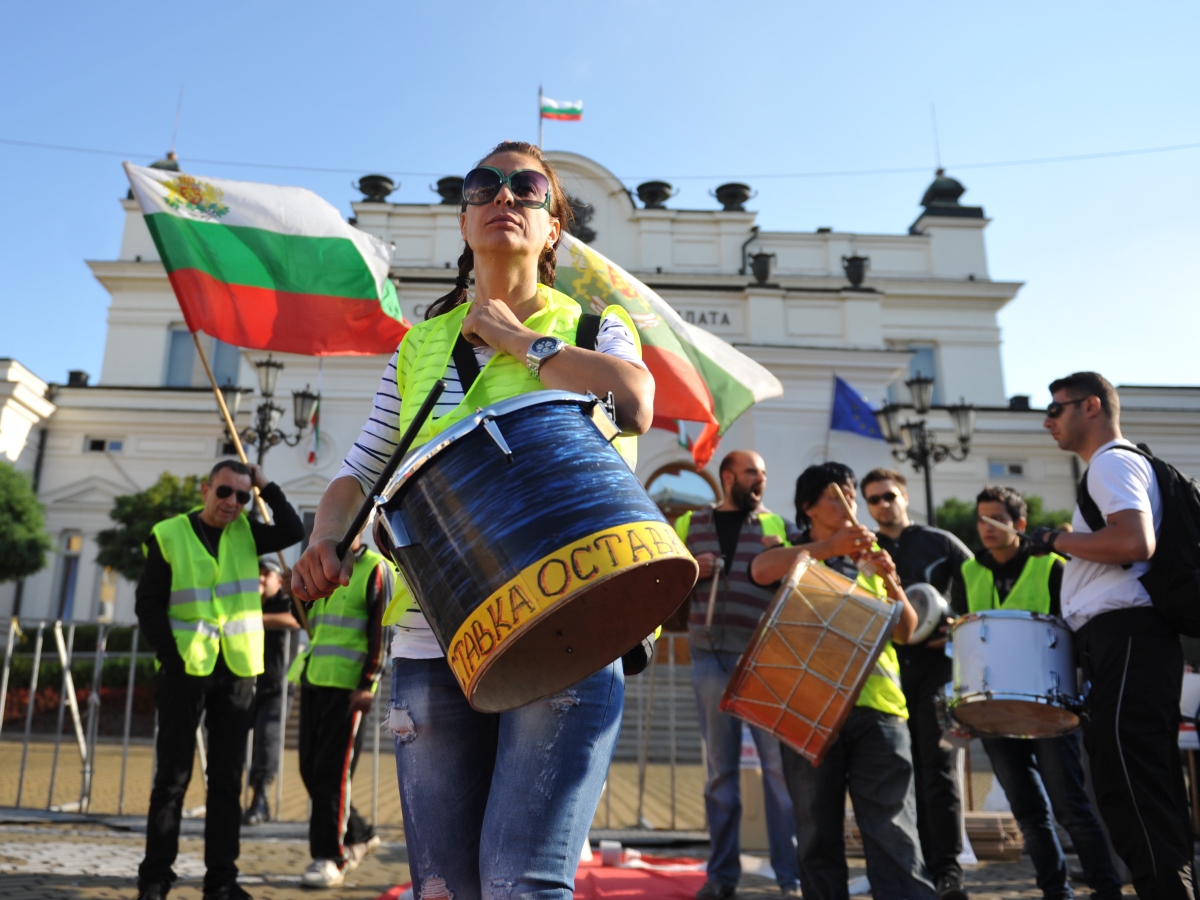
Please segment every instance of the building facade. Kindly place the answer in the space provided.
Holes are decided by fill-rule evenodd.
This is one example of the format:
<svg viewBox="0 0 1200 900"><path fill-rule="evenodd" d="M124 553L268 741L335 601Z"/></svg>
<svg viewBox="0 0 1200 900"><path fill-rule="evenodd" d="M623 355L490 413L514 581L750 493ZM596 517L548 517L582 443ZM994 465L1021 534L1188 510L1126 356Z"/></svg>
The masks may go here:
<svg viewBox="0 0 1200 900"><path fill-rule="evenodd" d="M814 233L761 231L736 199L719 210L671 209L649 191L642 203L603 166L577 154L551 153L567 190L585 212L586 241L660 293L686 320L719 336L774 372L785 393L748 411L729 429L707 474L711 485L723 451L747 446L761 452L771 473L765 503L790 517L793 480L805 466L829 458L843 460L859 472L894 462L884 442L828 430L835 374L873 401L908 401L902 382L916 372L936 378L930 425L950 444L954 435L944 405L962 400L977 407L976 430L965 462L943 461L934 471L935 504L950 496L971 499L984 483L1002 482L1043 497L1049 509L1071 507L1078 461L1061 451L1043 434L1041 414L1005 393L998 314L1022 286L988 276L984 209L961 205L962 185L939 174L921 201L921 212L905 232L877 235L818 230ZM14 360L0 360L0 454L35 476L55 550L47 567L21 585L0 585L0 615L18 608L22 617L133 620L133 586L95 564L97 532L109 526L114 497L147 488L165 471L181 475L205 472L230 451L206 376L136 202L125 199L123 239L116 259L88 263L111 297L102 368L97 381L75 372L65 385L48 385ZM265 468L301 512L310 515L369 411L385 357L317 358L274 354L282 364L275 401L290 411L290 391L308 388L321 393L320 446L305 432L295 446L277 445L265 455ZM404 312L413 321L452 287L461 246L457 203L403 204L363 200L352 205L357 226L395 244L392 272ZM1124 430L1188 472L1200 472L1200 388L1121 387ZM696 493L689 457L676 434L654 429L640 441L638 476L653 488L671 483ZM218 380L251 389L257 384L253 363L269 354L242 350L200 336ZM919 475L906 464L915 519L925 516ZM866 280L851 286L844 260L866 257ZM247 392L238 415L239 428L248 426L261 396Z"/></svg>

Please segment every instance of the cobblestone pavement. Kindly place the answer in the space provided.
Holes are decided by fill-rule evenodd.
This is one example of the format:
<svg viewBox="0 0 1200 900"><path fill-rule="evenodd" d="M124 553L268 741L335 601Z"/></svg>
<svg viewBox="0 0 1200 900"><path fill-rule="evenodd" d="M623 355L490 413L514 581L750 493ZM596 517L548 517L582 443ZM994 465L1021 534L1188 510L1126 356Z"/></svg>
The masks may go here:
<svg viewBox="0 0 1200 900"><path fill-rule="evenodd" d="M134 881L143 846L143 836L135 831L83 823L18 822L0 825L0 897L27 900L131 900L135 895ZM382 829L383 845L347 878L347 883L338 889L319 893L300 888L299 877L309 859L303 832L296 826L282 825L243 836L240 866L244 886L258 900L311 900L323 896L360 900L372 900L395 885L408 881L407 857L398 829ZM1028 859L1011 862L984 862L967 870L967 887L973 900L1040 897ZM201 900L200 880L203 873L203 843L197 821L185 825L178 868L180 879L171 895L174 900ZM738 890L740 900L772 900L780 895L772 880L746 875ZM642 848L646 857L656 854L703 857L706 847L702 845ZM851 879L866 874L861 859L850 859ZM1076 885L1077 891L1087 894L1085 885Z"/></svg>

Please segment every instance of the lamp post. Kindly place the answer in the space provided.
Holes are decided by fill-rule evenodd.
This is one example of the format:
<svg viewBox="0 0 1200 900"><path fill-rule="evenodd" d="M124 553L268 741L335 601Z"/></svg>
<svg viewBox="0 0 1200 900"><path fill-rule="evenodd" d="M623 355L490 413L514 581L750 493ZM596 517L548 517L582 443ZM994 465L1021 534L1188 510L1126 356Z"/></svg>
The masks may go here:
<svg viewBox="0 0 1200 900"><path fill-rule="evenodd" d="M886 440L893 445L892 454L897 461L910 461L915 469L924 473L927 522L932 527L936 527L936 513L933 501L932 482L932 470L934 465L948 458L958 461L964 460L969 453L975 423L976 409L962 401L947 408L956 433L957 446L938 443L936 433L929 429L924 418L932 407L934 379L919 374L905 383L912 397L911 408L919 418L915 421L900 421L900 411L909 407L889 403L875 413L880 430Z"/></svg>
<svg viewBox="0 0 1200 900"><path fill-rule="evenodd" d="M293 391L293 421L296 431L295 435L289 435L278 427L285 410L273 401L279 375L285 364L270 357L255 362L263 402L256 407L253 424L239 431L241 442L257 446L257 463L261 468L267 450L280 443L290 446L298 444L309 424L319 396L306 388L301 391ZM236 417L241 397L242 389L227 384L222 390L231 415Z"/></svg>

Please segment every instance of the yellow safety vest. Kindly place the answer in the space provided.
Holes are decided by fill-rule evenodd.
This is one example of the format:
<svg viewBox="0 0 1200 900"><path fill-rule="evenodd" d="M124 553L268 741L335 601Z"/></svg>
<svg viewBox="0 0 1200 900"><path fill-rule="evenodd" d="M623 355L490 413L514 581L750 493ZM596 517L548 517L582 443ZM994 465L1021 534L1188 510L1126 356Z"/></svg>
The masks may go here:
<svg viewBox="0 0 1200 900"><path fill-rule="evenodd" d="M349 585L338 587L333 594L314 603L308 619L314 628L310 646L292 662L287 678L298 684L303 672L309 684L353 690L358 687L367 655L369 622L366 597L369 580L384 557L366 549L353 568Z"/></svg>
<svg viewBox="0 0 1200 900"><path fill-rule="evenodd" d="M1001 604L995 589L993 572L975 559L966 560L962 565L962 571L969 609L971 613L995 609L1020 610L1045 614L1050 613L1051 601L1049 578L1055 562L1064 559L1055 553L1042 556L1030 556L1015 584Z"/></svg>
<svg viewBox="0 0 1200 900"><path fill-rule="evenodd" d="M889 639L859 695L856 705L870 708L905 719L908 715L906 700L900 685L900 668L893 642ZM860 572L856 579L859 586L881 599L887 596L883 578L877 575L869 578ZM878 549L878 545L874 545L872 549Z"/></svg>
<svg viewBox="0 0 1200 900"><path fill-rule="evenodd" d="M422 400L445 372L470 304L466 303L432 319L418 323L407 332L400 345L397 372L397 386L402 402L398 426L402 434L413 420ZM545 389L540 380L531 376L523 360L498 351L482 369L479 376L458 405L444 416L427 418L412 446L419 447L480 408L527 393ZM582 309L573 299L552 288L538 283L537 290L544 306L523 322L525 326L541 334L557 337L573 346ZM411 598L402 576L397 578L395 592L384 614L383 624L394 624L409 607ZM613 444L632 468L636 465L636 435L616 437ZM614 305L604 309L602 316L615 315L623 321L633 336L640 356L641 344L637 330L625 309Z"/></svg>
<svg viewBox="0 0 1200 900"><path fill-rule="evenodd" d="M784 520L781 516L768 512L759 512L758 519L763 536L777 536L782 542L782 546L791 546L787 540L786 528ZM676 519L674 527L678 536L686 544L691 521L693 514L693 510L687 510Z"/></svg>
<svg viewBox="0 0 1200 900"><path fill-rule="evenodd" d="M181 514L154 525L152 532L172 573L169 607L170 624L187 673L196 677L212 674L218 653L222 654L230 671L244 678L264 672L264 640L258 558L248 518L243 513L222 531L216 561L200 540L186 514Z"/></svg>

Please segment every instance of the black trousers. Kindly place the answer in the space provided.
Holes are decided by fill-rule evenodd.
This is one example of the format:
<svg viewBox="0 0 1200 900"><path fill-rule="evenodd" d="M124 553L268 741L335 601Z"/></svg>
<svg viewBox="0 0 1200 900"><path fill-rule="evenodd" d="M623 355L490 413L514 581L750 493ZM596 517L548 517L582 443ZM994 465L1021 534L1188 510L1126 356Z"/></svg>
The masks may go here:
<svg viewBox="0 0 1200 900"><path fill-rule="evenodd" d="M311 813L309 829L310 852L313 859L331 859L340 863L344 860L345 845L365 842L375 834L373 828L365 822L351 803L351 781L361 750L364 732L362 715L350 711L349 701L352 690L315 686L304 680L301 687L299 752L301 775L311 799Z"/></svg>
<svg viewBox="0 0 1200 900"><path fill-rule="evenodd" d="M1099 808L1117 852L1129 867L1139 898L1194 898L1194 847L1178 740L1183 662L1179 638L1151 607L1140 607L1105 613L1090 620L1076 635L1075 644L1085 683L1092 683L1085 704L1084 734Z"/></svg>
<svg viewBox="0 0 1200 900"><path fill-rule="evenodd" d="M896 647L901 669L901 684L909 712L908 726L911 738L917 809L918 834L926 864L933 880L948 872L962 872L957 859L962 850L960 819L962 800L954 763L954 751L944 738L936 704L952 674L952 665L944 650L918 647Z"/></svg>
<svg viewBox="0 0 1200 900"><path fill-rule="evenodd" d="M286 683L282 675L276 677L269 673L265 672L257 677L253 718L253 745L249 773L249 783L256 791L265 791L274 781L279 769L281 756L282 708L286 701L290 713L294 685Z"/></svg>
<svg viewBox="0 0 1200 900"><path fill-rule="evenodd" d="M177 856L183 800L192 776L196 745L196 729L204 712L208 746L205 833L205 891L236 881L238 872L236 861L240 852L240 797L246 745L254 697L254 678L242 678L231 673L220 655L213 672L204 678L188 675L180 669L160 669L156 676L156 702L158 721L155 771L147 823L146 855L138 870L138 885L173 882L176 877L172 867Z"/></svg>

